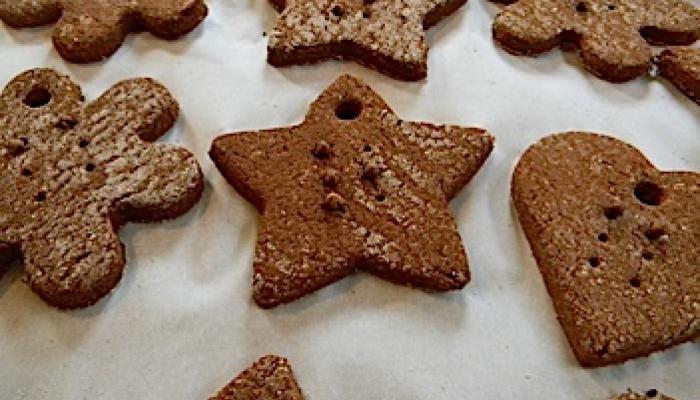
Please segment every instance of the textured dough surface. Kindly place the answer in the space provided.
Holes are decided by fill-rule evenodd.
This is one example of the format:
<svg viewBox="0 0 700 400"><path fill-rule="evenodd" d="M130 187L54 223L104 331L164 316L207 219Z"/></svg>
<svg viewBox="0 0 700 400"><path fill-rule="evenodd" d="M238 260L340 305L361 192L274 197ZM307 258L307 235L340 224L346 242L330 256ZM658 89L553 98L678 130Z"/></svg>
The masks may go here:
<svg viewBox="0 0 700 400"><path fill-rule="evenodd" d="M291 367L285 358L269 355L258 360L251 366L236 377L215 396L208 400L304 400L304 397L296 381Z"/></svg>
<svg viewBox="0 0 700 400"><path fill-rule="evenodd" d="M493 149L493 138L481 129L446 126L401 121L381 98L361 81L347 75L338 79L312 104L304 122L298 126L255 132L244 132L225 135L214 140L210 154L218 168L230 183L263 213L263 221L258 237L254 267L254 298L262 307L272 307L296 299L361 269L397 283L441 291L462 288L470 279L466 253L447 203L475 174Z"/></svg>
<svg viewBox="0 0 700 400"><path fill-rule="evenodd" d="M427 58L428 48L425 36L425 30L462 6L467 0L289 0L270 0L281 13L270 35L268 47L268 60L271 65L280 66L313 63L334 58L348 59L362 64L397 79L413 81L425 78L427 71Z"/></svg>
<svg viewBox="0 0 700 400"><path fill-rule="evenodd" d="M47 69L36 69L19 75L7 85L0 98L0 187L5 188L0 203L0 262L21 258L26 272L26 280L33 290L52 305L64 308L82 307L92 304L108 293L120 279L125 262L123 248L116 233L119 226L126 221L156 221L177 216L185 212L199 199L203 185L201 171L193 155L185 149L152 143L172 126L178 114L178 104L164 87L150 79L132 79L116 84L95 101L84 107L81 89L67 77Z"/></svg>
<svg viewBox="0 0 700 400"><path fill-rule="evenodd" d="M649 44L688 45L700 38L700 10L685 0L520 0L503 8L496 17L493 26L494 39L505 49L517 55L537 55L558 46L571 46L576 47L587 69L600 78L614 82L626 81L648 72L651 66L652 52Z"/></svg>
<svg viewBox="0 0 700 400"><path fill-rule="evenodd" d="M679 90L696 103L700 104L700 49L687 47L685 48L677 47L664 50L659 56L657 60L657 64L659 68L659 74L675 85Z"/></svg>
<svg viewBox="0 0 700 400"><path fill-rule="evenodd" d="M610 400L675 400L672 398L664 395L660 393L656 390L652 389L642 394L629 390L625 393L615 397Z"/></svg>
<svg viewBox="0 0 700 400"><path fill-rule="evenodd" d="M31 27L57 22L53 35L53 41L57 51L67 60L77 63L87 63L101 60L113 54L121 45L127 33L145 30L160 38L167 39L175 39L193 30L207 15L207 8L203 0L19 0L0 0L0 18L7 24L16 28Z"/></svg>
<svg viewBox="0 0 700 400"><path fill-rule="evenodd" d="M600 366L642 356L697 338L700 333L700 212L700 174L689 172L663 172L658 170L637 150L628 144L610 137L586 133L568 133L550 136L530 147L521 158L513 174L512 197L521 223L552 299L560 321L577 358L585 366Z"/></svg>

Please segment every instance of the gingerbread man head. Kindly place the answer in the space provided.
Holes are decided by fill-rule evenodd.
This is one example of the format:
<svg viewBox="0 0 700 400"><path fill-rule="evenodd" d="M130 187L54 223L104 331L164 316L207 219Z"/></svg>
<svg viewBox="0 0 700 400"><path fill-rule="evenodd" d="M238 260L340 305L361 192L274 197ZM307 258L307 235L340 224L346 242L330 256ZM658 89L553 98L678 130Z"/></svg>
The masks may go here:
<svg viewBox="0 0 700 400"><path fill-rule="evenodd" d="M92 0L88 1L76 0L0 0L0 18L9 25L15 27L34 27L58 21L53 36L53 42L58 52L66 59L72 62L83 63L98 61L111 55L120 47L128 32L145 30L162 39L175 39L194 29L207 16L207 8L203 0Z"/></svg>
<svg viewBox="0 0 700 400"><path fill-rule="evenodd" d="M0 97L0 186L5 190L0 200L0 263L17 258L23 260L27 284L48 303L64 309L90 305L108 293L118 283L125 263L123 246L115 232L125 221L154 221L178 216L190 208L200 197L203 185L202 173L194 156L185 149L150 143L171 128L178 114L177 103L163 86L149 79L137 79L119 82L94 102L84 107L80 88L66 77L51 70L26 71L8 84Z"/></svg>
<svg viewBox="0 0 700 400"><path fill-rule="evenodd" d="M650 68L652 53L649 44L679 45L692 43L700 37L700 9L682 0L521 0L504 8L496 17L493 27L494 39L507 50L515 54L532 55L544 52L558 45L576 46L585 65L595 75L613 82L627 81L647 72Z"/></svg>

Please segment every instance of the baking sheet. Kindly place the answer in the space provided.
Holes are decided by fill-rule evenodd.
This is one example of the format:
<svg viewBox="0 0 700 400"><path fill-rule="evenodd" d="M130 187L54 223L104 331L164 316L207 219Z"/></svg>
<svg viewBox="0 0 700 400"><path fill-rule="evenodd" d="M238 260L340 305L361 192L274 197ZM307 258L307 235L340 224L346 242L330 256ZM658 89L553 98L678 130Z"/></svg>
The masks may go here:
<svg viewBox="0 0 700 400"><path fill-rule="evenodd" d="M654 387L685 400L700 399L700 347L696 341L619 366L587 370L576 365L509 202L510 172L526 147L547 134L574 129L608 133L634 144L661 168L700 170L700 108L663 82L643 79L617 86L596 79L582 69L574 56L555 51L535 59L512 57L494 46L489 27L498 8L482 0L474 0L430 31L429 78L423 83L401 83L350 63L330 62L316 66L276 69L265 64L266 30L271 27L276 14L265 0L209 0L210 16L196 32L177 42L161 42L147 34L131 35L118 53L106 62L81 67L63 62L50 45L50 28L15 30L0 25L0 81L3 85L19 72L46 65L68 74L83 87L88 99L94 99L119 79L152 76L166 85L181 102L182 118L163 140L188 146L200 160L208 182L203 199L188 215L164 224L129 224L120 233L127 247L128 265L119 287L94 307L65 313L48 307L21 282L21 267L13 268L0 282L0 399L205 399L261 355L273 353L289 357L307 399L601 399L630 387L641 390ZM470 258L473 280L463 291L446 294L427 294L359 273L287 306L266 312L251 303L252 260L259 215L224 181L206 155L211 139L223 132L299 124L310 102L342 72L351 72L369 82L403 118L484 127L497 137L496 150L478 175L451 205Z"/></svg>

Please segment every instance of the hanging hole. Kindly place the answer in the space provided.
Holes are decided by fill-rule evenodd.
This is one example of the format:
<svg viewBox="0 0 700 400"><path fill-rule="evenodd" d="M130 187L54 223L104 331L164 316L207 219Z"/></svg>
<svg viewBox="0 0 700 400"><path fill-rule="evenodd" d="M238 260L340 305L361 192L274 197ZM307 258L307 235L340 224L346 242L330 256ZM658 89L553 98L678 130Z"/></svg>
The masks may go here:
<svg viewBox="0 0 700 400"><path fill-rule="evenodd" d="M359 117L362 110L362 106L360 102L356 100L347 100L342 102L336 107L335 112L338 119L345 120L353 120Z"/></svg>
<svg viewBox="0 0 700 400"><path fill-rule="evenodd" d="M598 240L602 242L606 242L610 239L609 238L608 234L604 233L600 233L598 236Z"/></svg>
<svg viewBox="0 0 700 400"><path fill-rule="evenodd" d="M576 11L580 13L584 13L588 11L588 7L586 3L584 2L579 2L576 6Z"/></svg>
<svg viewBox="0 0 700 400"><path fill-rule="evenodd" d="M643 259L648 260L652 260L653 258L653 253L647 250L646 250L642 252L642 255Z"/></svg>
<svg viewBox="0 0 700 400"><path fill-rule="evenodd" d="M342 17L344 14L344 12L342 8L338 5L337 5L332 8L331 12L334 16L338 17Z"/></svg>
<svg viewBox="0 0 700 400"><path fill-rule="evenodd" d="M645 231L644 234L649 240L657 240L662 237L665 233L664 229L658 228L652 228Z"/></svg>
<svg viewBox="0 0 700 400"><path fill-rule="evenodd" d="M96 168L95 164L91 163L88 163L85 168L87 172L93 172Z"/></svg>
<svg viewBox="0 0 700 400"><path fill-rule="evenodd" d="M42 202L46 200L46 193L45 191L41 191L36 194L35 199L38 202Z"/></svg>
<svg viewBox="0 0 700 400"><path fill-rule="evenodd" d="M373 4L376 0L363 0L363 4L365 5L369 5Z"/></svg>
<svg viewBox="0 0 700 400"><path fill-rule="evenodd" d="M598 267L600 264L601 263L600 258L596 257L590 257L588 260L589 265L594 268Z"/></svg>
<svg viewBox="0 0 700 400"><path fill-rule="evenodd" d="M649 389L651 390L647 390L645 394L647 398L654 398L658 395L658 391L655 389Z"/></svg>
<svg viewBox="0 0 700 400"><path fill-rule="evenodd" d="M634 189L634 193L638 200L644 204L655 206L660 205L663 199L663 192L661 188L656 184L652 182L646 181L642 181L636 185Z"/></svg>
<svg viewBox="0 0 700 400"><path fill-rule="evenodd" d="M89 141L85 139L81 139L79 142L79 147L84 148L88 146L89 145Z"/></svg>
<svg viewBox="0 0 700 400"><path fill-rule="evenodd" d="M386 198L385 195L381 194L377 195L376 194L375 198L378 202L382 202L385 201Z"/></svg>
<svg viewBox="0 0 700 400"><path fill-rule="evenodd" d="M606 7L608 7L608 10L612 11L616 9L617 8L616 5L610 4Z"/></svg>
<svg viewBox="0 0 700 400"><path fill-rule="evenodd" d="M36 87L31 90L24 98L24 104L32 108L38 108L46 105L50 102L52 97L50 92L46 89L40 87Z"/></svg>
<svg viewBox="0 0 700 400"><path fill-rule="evenodd" d="M364 10L362 14L363 18L368 19L371 17L371 12L368 10Z"/></svg>
<svg viewBox="0 0 700 400"><path fill-rule="evenodd" d="M616 207L606 207L604 210L604 214L608 220L614 220L622 216L624 212L623 208L618 206L614 206Z"/></svg>
<svg viewBox="0 0 700 400"><path fill-rule="evenodd" d="M21 175L25 177L29 177L33 175L32 174L31 170L25 168L21 170Z"/></svg>
<svg viewBox="0 0 700 400"><path fill-rule="evenodd" d="M641 282L639 278L637 277L633 277L629 282L631 286L635 288L639 288L641 286Z"/></svg>
<svg viewBox="0 0 700 400"><path fill-rule="evenodd" d="M372 150L372 146L368 144L367 144L363 147L363 151L366 152L371 152Z"/></svg>

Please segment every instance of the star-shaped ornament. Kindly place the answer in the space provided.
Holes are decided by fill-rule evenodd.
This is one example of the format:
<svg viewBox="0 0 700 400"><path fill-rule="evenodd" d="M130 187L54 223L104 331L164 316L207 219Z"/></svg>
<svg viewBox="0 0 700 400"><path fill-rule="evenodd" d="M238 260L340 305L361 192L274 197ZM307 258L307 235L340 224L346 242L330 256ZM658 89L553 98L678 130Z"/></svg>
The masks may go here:
<svg viewBox="0 0 700 400"><path fill-rule="evenodd" d="M259 359L252 365L241 373L209 400L305 400L302 392L297 383L288 360L280 356L269 355Z"/></svg>
<svg viewBox="0 0 700 400"><path fill-rule="evenodd" d="M427 73L427 48L425 30L434 25L463 5L468 0L270 0L281 13L270 35L268 46L268 62L275 66L284 66L313 63L329 59L345 59L355 61L396 79L413 81L425 78Z"/></svg>
<svg viewBox="0 0 700 400"><path fill-rule="evenodd" d="M312 104L304 122L294 127L224 135L215 140L209 154L227 180L263 214L263 222L258 237L254 267L254 299L262 307L272 307L294 300L359 270L364 270L393 282L438 291L461 289L470 279L466 254L448 203L477 172L493 148L493 137L481 129L401 121L383 100L361 81L347 75L338 79Z"/></svg>

